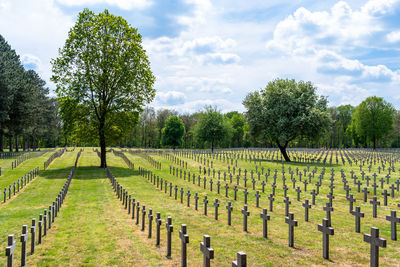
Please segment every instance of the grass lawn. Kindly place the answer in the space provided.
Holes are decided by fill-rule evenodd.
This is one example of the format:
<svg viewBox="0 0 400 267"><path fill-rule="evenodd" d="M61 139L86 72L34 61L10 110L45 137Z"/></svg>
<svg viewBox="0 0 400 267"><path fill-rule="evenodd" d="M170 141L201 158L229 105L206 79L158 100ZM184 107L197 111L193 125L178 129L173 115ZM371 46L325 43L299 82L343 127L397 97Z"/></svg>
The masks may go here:
<svg viewBox="0 0 400 267"><path fill-rule="evenodd" d="M87 147L81 157L67 196L52 229L37 248L35 254L29 256L27 264L33 266L179 266L181 250L179 235L181 224L186 224L189 237L188 252L188 266L202 266L200 244L205 234L211 235L211 246L215 252L215 259L211 261L213 266L230 266L239 251L246 251L248 266L317 266L334 265L365 266L369 264L369 244L363 241L362 233L369 233L371 226L379 227L381 236L387 240L387 248L380 250L380 266L396 266L400 258L400 242L390 240L390 224L385 219L392 209L398 210L399 192L394 200L389 197L387 206L383 206L382 190L378 188L378 199L382 202L378 209L378 218L372 218L372 206L362 201L362 193L358 193L350 174L351 168L359 178L359 167L346 165L334 166L335 174L332 225L336 234L330 237L330 261L322 259L322 234L316 229L326 215L322 208L326 205L331 167L327 168L316 204L309 210L309 222L305 222L302 204L306 198L311 201L310 193L314 188L323 167L318 167L317 172L305 192L303 183L295 182L301 189L301 201L296 200L297 194L287 173L286 176L287 193L291 201L290 212L294 213L299 226L295 228L294 248L288 248L288 226L285 222L285 206L283 202L282 163L264 161L258 168L272 169L265 188L265 193L261 193L261 184L256 175L256 190L260 190L260 207L256 207L255 192L252 188L251 179L247 181L249 217L248 222L248 232L243 231L243 216L241 212L244 204L243 189L244 167L248 170L247 178L250 178L250 170L255 170L255 164L238 159L238 167L242 168L237 200L233 200L233 187L236 183L236 174L231 185L228 177L229 195L225 197L223 174L228 165L221 160L212 158L216 171L221 170L221 194L217 193L217 172L215 176L212 193L208 181L206 189L203 188L203 177L213 178L202 174L201 186L197 186L198 167L201 163L183 156L178 157L188 163L187 172L196 173L196 184L169 174L169 166L181 167L157 154L150 154L153 159L162 162L161 170L155 170L145 158L125 152L126 156L135 164L135 170L128 169L121 157L107 153L108 166L118 181L146 210L146 230L141 232L141 222L137 225L115 194L104 170L99 168L99 157ZM66 179L79 149L59 157L18 196L0 207L0 232L3 237L1 245L5 249L7 235L13 233L19 240L22 224L30 224L31 218L36 218L54 200ZM342 169L357 201L353 206L360 206L365 215L361 220L361 233L354 233L354 218L351 214L339 170ZM138 173L138 166L151 170L160 177L178 186L178 198L174 200L174 189L171 197L162 191ZM260 217L263 208L270 207L267 197L271 192L274 169L278 169L274 206L268 226L268 239L262 238L262 221ZM160 248L155 246L155 221L153 220L153 238L148 238L148 208L153 209L153 217L160 211L162 220ZM170 215L175 229L172 235L172 258L166 258L166 220ZM233 204L232 225L227 226L227 212L225 206L229 200ZM219 220L214 219L214 198L219 198ZM308 164L291 163L285 165L286 173L289 166L303 170ZM206 194L208 198L208 216L203 215L203 199ZM194 209L194 193L199 194L199 210ZM17 240L15 263L19 262L20 244ZM186 207L188 189L191 193L190 207ZM180 203L180 188L184 189L183 203ZM397 173L392 173L391 184L397 179ZM376 165L370 172L364 167L369 176L376 171ZM6 258L2 257L0 266L6 263ZM368 201L372 199L372 194L368 194ZM384 177L383 172L378 178Z"/></svg>

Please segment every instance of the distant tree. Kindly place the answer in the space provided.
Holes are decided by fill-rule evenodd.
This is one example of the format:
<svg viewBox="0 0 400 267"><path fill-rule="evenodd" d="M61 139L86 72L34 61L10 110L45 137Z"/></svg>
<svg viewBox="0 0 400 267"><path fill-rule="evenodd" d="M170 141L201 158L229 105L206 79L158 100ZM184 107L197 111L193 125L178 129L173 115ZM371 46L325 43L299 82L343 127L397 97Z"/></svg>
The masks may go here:
<svg viewBox="0 0 400 267"><path fill-rule="evenodd" d="M224 117L215 107L207 106L204 112L201 113L200 118L195 127L195 135L197 139L201 142L207 142L211 145L211 149L213 153L214 145L221 143L225 141L230 132L231 128L228 121L224 119Z"/></svg>
<svg viewBox="0 0 400 267"><path fill-rule="evenodd" d="M338 124L340 133L339 135L341 143L344 147L350 147L351 145L351 137L347 132L347 130L350 125L352 121L352 115L353 115L355 111L355 107L351 105L342 105L337 107L338 114L337 117Z"/></svg>
<svg viewBox="0 0 400 267"><path fill-rule="evenodd" d="M231 147L240 147L243 145L243 141L244 135L246 128L246 120L244 115L236 111L237 112L230 112L226 114L232 127L232 136L230 142Z"/></svg>
<svg viewBox="0 0 400 267"><path fill-rule="evenodd" d="M265 89L248 94L243 102L247 110L246 115L250 131L253 136L276 143L286 161L291 161L286 150L289 143L297 137L318 138L329 128L330 122L330 116L327 110L327 102L326 98L316 95L316 89L311 82L307 82L284 79L277 79L268 83Z"/></svg>
<svg viewBox="0 0 400 267"><path fill-rule="evenodd" d="M158 132L158 145L160 145L162 141L162 130L165 126L166 121L169 117L173 115L175 115L179 114L175 111L167 109L162 109L157 111L156 119L156 123Z"/></svg>
<svg viewBox="0 0 400 267"><path fill-rule="evenodd" d="M8 128L11 124L10 118L10 114L14 99L14 96L18 89L24 70L20 62L19 56L16 53L0 34L0 151L3 151L3 138L5 134L9 139L9 145L12 152L12 134Z"/></svg>
<svg viewBox="0 0 400 267"><path fill-rule="evenodd" d="M372 141L374 150L376 148L376 142L382 138L385 135L389 134L393 129L393 121L395 110L390 103L386 102L383 98L373 96L367 98L357 106L356 110L352 117L353 121L352 121L354 129L356 134L367 141Z"/></svg>
<svg viewBox="0 0 400 267"><path fill-rule="evenodd" d="M165 127L162 130L162 145L165 146L169 146L173 148L174 149L182 145L183 137L183 136L185 132L185 128L184 124L180 118L179 118L175 115L173 115L168 118L165 123Z"/></svg>
<svg viewBox="0 0 400 267"><path fill-rule="evenodd" d="M183 114L178 117L183 121L183 122L185 126L185 133L183 139L185 148L190 148L194 146L194 139L195 133L194 135L195 126L198 121L200 117L200 113L196 112L197 113L187 114Z"/></svg>
<svg viewBox="0 0 400 267"><path fill-rule="evenodd" d="M53 67L52 81L57 85L56 92L60 101L61 109L65 99L74 102L74 106L85 112L78 114L84 117L73 117L77 121L81 121L78 133L85 134L89 133L81 129L86 129L97 136L101 150L101 162L100 167L106 167L106 148L107 140L117 141L114 137L122 139L128 128L132 128L137 121L138 113L142 110L145 103L149 103L156 96L153 86L155 78L150 70L150 63L141 44L142 40L141 36L136 29L131 27L123 17L111 15L107 10L96 15L91 11L86 9L78 14L78 20L70 31L64 46L59 52L59 57L52 61ZM72 116L64 116L65 119Z"/></svg>

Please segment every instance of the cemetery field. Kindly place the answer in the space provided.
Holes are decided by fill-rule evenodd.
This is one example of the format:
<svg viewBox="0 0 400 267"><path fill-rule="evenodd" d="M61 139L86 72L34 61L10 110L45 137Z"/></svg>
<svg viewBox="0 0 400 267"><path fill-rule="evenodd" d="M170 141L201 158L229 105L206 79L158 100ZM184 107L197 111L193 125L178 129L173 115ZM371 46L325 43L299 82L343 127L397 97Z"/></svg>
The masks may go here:
<svg viewBox="0 0 400 267"><path fill-rule="evenodd" d="M39 157L26 160L15 169L0 177L0 185L7 186L17 178L39 166L39 174L8 200L4 204L1 196L0 221L1 247L5 250L7 246L7 236L13 234L16 242L13 257L14 266L21 266L21 232L23 224L28 226L26 266L182 266L182 224L186 225L188 242L186 246L187 266L203 266L204 256L210 250L200 248L205 234L209 235L214 256L210 261L212 266L231 266L239 250L246 253L248 266L324 266L329 265L366 266L370 264L370 244L364 241L364 234L370 234L372 226L379 228L379 237L386 240L386 248L379 247L379 263L383 266L398 266L400 259L400 242L392 239L391 222L386 219L395 210L400 218L400 197L399 186L400 168L398 151L341 150L340 152L323 150L304 150L290 151L290 156L298 162L282 163L279 153L274 149L252 150L218 150L211 155L210 151L114 149L109 149L107 155L108 170L99 168L100 159L96 148L75 148L54 158L44 171L43 164L57 151L49 151ZM329 259L323 258L323 235L318 226L328 216L331 228L335 234L329 236ZM298 224L294 227L293 246L289 247L290 212ZM172 219L171 246L168 251L167 228L168 215ZM355 222L357 206L364 215L360 219L360 232L356 233ZM261 215L264 208L269 218L264 234ZM2 255L0 266L7 266L8 257ZM35 251L31 254L31 241L34 233L35 239ZM228 207L231 206L231 220L228 226ZM375 218L371 201L377 204ZM33 233L31 227L33 218L37 219ZM157 224L159 228L160 240L157 246ZM308 222L304 216L308 206ZM46 209L46 225L43 216ZM54 220L49 227L53 214Z"/></svg>

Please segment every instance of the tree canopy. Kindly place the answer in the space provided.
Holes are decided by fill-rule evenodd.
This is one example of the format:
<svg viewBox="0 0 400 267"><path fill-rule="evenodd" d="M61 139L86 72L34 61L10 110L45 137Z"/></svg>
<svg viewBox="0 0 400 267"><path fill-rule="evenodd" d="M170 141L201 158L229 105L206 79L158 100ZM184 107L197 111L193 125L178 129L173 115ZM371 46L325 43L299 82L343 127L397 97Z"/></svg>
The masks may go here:
<svg viewBox="0 0 400 267"><path fill-rule="evenodd" d="M3 151L3 137L7 135L9 142L9 150L13 151L13 138L15 141L15 150L18 151L20 137L23 136L23 145L24 149L31 146L35 149L39 138L56 139L58 131L58 119L56 115L57 101L48 97L49 89L45 87L45 83L34 70L25 70L20 61L19 57L16 53L0 34L0 151Z"/></svg>
<svg viewBox="0 0 400 267"><path fill-rule="evenodd" d="M314 139L320 137L328 128L330 124L330 115L327 109L327 102L326 98L316 94L316 89L311 82L297 82L292 79L278 79L269 82L265 89L248 94L243 102L247 110L246 115L248 121L250 133L255 137L268 140L272 142L276 143L286 161L290 161L286 151L287 145L297 137L304 137Z"/></svg>
<svg viewBox="0 0 400 267"><path fill-rule="evenodd" d="M110 14L107 9L97 15L90 10L86 9L78 14L78 20L69 32L68 37L62 49L59 50L59 57L52 60L53 70L52 80L56 83L56 92L60 101L62 118L69 120L67 129L73 130L76 136L84 140L97 136L101 151L101 167L106 167L106 143L117 142L123 138L129 128L133 128L136 124L139 113L145 104L151 102L155 95L155 90L153 86L155 79L150 68L150 63L142 46L142 38L137 29L132 27L121 17Z"/></svg>
<svg viewBox="0 0 400 267"><path fill-rule="evenodd" d="M230 134L231 136L232 130L231 126L228 122L224 117L217 109L207 105L204 112L201 113L200 118L196 125L195 134L197 139L201 142L208 142L211 146L212 153L216 144L219 144L225 141Z"/></svg>
<svg viewBox="0 0 400 267"><path fill-rule="evenodd" d="M175 115L173 115L168 118L165 122L165 126L162 130L162 145L165 146L170 146L175 149L177 147L182 145L182 142L183 136L185 132L185 128L184 124L180 118L179 118Z"/></svg>
<svg viewBox="0 0 400 267"><path fill-rule="evenodd" d="M362 139L366 141L372 141L374 150L376 148L376 142L380 139L385 135L389 134L393 129L393 120L395 111L391 104L379 97L373 96L369 97L359 104L353 116L352 126L356 134Z"/></svg>

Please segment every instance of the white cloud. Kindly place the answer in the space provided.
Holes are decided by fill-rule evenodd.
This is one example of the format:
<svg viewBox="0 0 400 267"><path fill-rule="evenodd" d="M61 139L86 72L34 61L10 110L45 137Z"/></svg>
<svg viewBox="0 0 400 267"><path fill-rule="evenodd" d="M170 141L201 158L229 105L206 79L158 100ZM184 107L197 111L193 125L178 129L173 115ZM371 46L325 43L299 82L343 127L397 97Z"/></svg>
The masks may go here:
<svg viewBox="0 0 400 267"><path fill-rule="evenodd" d="M169 91L167 92L157 92L156 100L162 104L169 106L177 105L179 104L183 104L185 101L186 97L184 93L183 92L175 91Z"/></svg>
<svg viewBox="0 0 400 267"><path fill-rule="evenodd" d="M80 6L97 5L106 4L111 6L115 6L121 9L125 10L140 9L144 9L152 5L152 2L149 0L55 0L59 3L68 6Z"/></svg>
<svg viewBox="0 0 400 267"><path fill-rule="evenodd" d="M390 43L395 43L400 41L400 31L393 31L386 35L387 39Z"/></svg>
<svg viewBox="0 0 400 267"><path fill-rule="evenodd" d="M41 69L41 60L37 56L29 54L25 54L20 57L20 58L23 65L27 65L32 67L31 68L35 70L39 70L40 67Z"/></svg>
<svg viewBox="0 0 400 267"><path fill-rule="evenodd" d="M42 78L48 82L51 75L50 59L57 57L57 49L62 47L67 36L68 31L73 24L73 18L65 14L50 0L39 0L33 1L13 0L3 1L0 10L0 32L9 43L12 48L16 50L17 54L22 55L22 59L36 62L38 67L36 70Z"/></svg>

